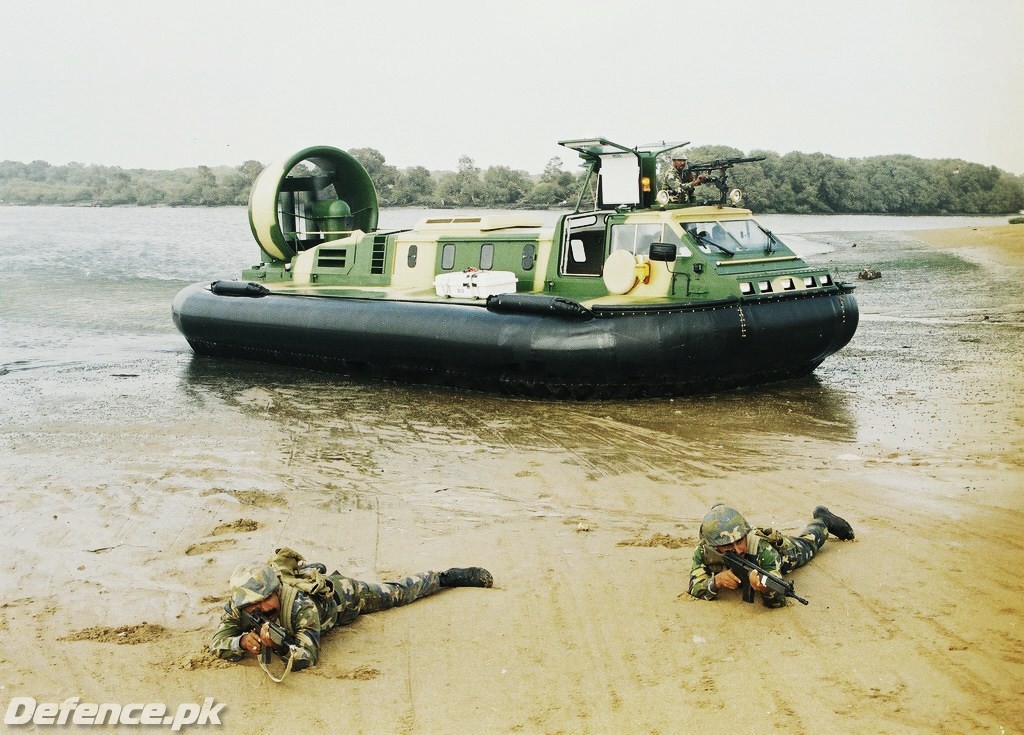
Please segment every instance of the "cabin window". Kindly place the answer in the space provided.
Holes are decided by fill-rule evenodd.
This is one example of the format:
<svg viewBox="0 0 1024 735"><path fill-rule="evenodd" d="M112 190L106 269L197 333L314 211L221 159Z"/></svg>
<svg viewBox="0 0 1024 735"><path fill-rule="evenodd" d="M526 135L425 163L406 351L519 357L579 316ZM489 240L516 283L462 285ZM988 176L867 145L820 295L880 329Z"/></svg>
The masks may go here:
<svg viewBox="0 0 1024 735"><path fill-rule="evenodd" d="M494 254L494 244L490 243L485 243L481 246L480 257L480 262L479 266L480 270L490 270L493 268Z"/></svg>
<svg viewBox="0 0 1024 735"><path fill-rule="evenodd" d="M574 233L569 242L569 246L564 268L565 274L584 275L600 275L602 270L604 251L604 231L594 232L586 232Z"/></svg>
<svg viewBox="0 0 1024 735"><path fill-rule="evenodd" d="M532 270L534 266L536 254L535 246L531 243L524 244L521 261L522 269L526 271Z"/></svg>
<svg viewBox="0 0 1024 735"><path fill-rule="evenodd" d="M672 228L660 223L655 224L623 224L613 225L611 232L611 250L625 250L635 255L648 255L652 244L656 242L663 242L677 245L677 249L685 247Z"/></svg>
<svg viewBox="0 0 1024 735"><path fill-rule="evenodd" d="M739 220L735 221L727 221L720 223L739 245L741 249L766 249L771 244L767 234L757 223L751 220Z"/></svg>
<svg viewBox="0 0 1024 735"><path fill-rule="evenodd" d="M695 236L702 251L709 253L716 246L721 246L733 251L738 251L759 249L770 250L772 243L767 233L754 220L737 220L733 221L714 221L690 223L684 224L684 230Z"/></svg>
<svg viewBox="0 0 1024 735"><path fill-rule="evenodd" d="M441 268L444 270L450 270L454 267L455 261L456 247L454 243L447 243L442 246Z"/></svg>
<svg viewBox="0 0 1024 735"><path fill-rule="evenodd" d="M719 222L711 221L707 222L693 222L684 224L684 228L696 241L700 249L706 253L711 253L713 249L717 251L723 247L732 252L743 249L742 245L731 236Z"/></svg>
<svg viewBox="0 0 1024 735"><path fill-rule="evenodd" d="M616 224L611 226L611 251L624 250L635 255L650 255L650 246L656 243L667 243L676 246L676 255L683 258L688 258L691 254L674 229L668 224Z"/></svg>
<svg viewBox="0 0 1024 735"><path fill-rule="evenodd" d="M418 247L415 243L409 246L407 254L407 265L409 268L413 268L416 266L418 253Z"/></svg>
<svg viewBox="0 0 1024 735"><path fill-rule="evenodd" d="M587 254L583 238L574 238L570 240L570 247L572 262L578 263L582 263L586 261Z"/></svg>
<svg viewBox="0 0 1024 735"><path fill-rule="evenodd" d="M561 273L568 275L578 275L597 276L601 275L605 251L605 232L603 223L595 214L566 221L566 233L564 237L561 258Z"/></svg>

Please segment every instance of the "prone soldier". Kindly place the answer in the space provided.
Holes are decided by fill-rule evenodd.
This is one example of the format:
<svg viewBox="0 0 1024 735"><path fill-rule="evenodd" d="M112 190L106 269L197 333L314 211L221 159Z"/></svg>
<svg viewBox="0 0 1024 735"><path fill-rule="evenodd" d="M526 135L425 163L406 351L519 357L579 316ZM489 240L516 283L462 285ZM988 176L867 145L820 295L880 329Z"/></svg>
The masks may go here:
<svg viewBox="0 0 1024 735"><path fill-rule="evenodd" d="M261 664L266 671L267 649L272 650L287 661L287 671L298 670L317 664L322 635L333 628L352 623L358 616L412 603L447 587L492 587L493 580L491 573L481 567L453 568L439 573L430 571L413 574L395 582L377 583L362 581L343 576L337 570L327 575L325 565L308 563L296 552L286 547L281 549L267 562L250 562L239 565L229 578L230 596L218 627L211 639L210 650L222 658L237 662L247 654L262 655Z"/></svg>
<svg viewBox="0 0 1024 735"><path fill-rule="evenodd" d="M793 592L790 583L788 595L783 585L765 583L764 573L780 577L808 563L824 544L830 533L843 540L852 540L855 534L849 523L820 505L813 510L813 519L798 536L788 536L769 528L752 528L741 514L733 508L720 503L713 506L705 516L700 529L701 540L694 552L689 581L689 594L699 599L714 600L722 590L744 588L759 592L764 605L771 608L785 606L787 596L799 599ZM726 555L731 553L754 564L747 564L747 579L741 578L730 566Z"/></svg>

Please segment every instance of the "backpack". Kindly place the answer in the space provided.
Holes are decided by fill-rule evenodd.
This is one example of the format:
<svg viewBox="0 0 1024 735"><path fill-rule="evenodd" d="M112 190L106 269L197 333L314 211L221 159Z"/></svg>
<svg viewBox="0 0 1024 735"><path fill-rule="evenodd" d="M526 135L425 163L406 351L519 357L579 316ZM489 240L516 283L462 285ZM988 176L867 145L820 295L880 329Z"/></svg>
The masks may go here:
<svg viewBox="0 0 1024 735"><path fill-rule="evenodd" d="M288 547L283 547L275 550L275 554L268 562L278 574L283 585L292 587L314 598L326 599L333 595L334 585L326 573L326 568L323 564L308 562L296 551Z"/></svg>

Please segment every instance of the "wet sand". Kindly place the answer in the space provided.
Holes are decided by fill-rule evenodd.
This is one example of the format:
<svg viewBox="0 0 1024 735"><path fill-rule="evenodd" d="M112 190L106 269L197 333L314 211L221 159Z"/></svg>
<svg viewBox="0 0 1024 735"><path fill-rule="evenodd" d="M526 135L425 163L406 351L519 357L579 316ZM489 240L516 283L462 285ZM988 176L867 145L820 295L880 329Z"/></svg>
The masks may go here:
<svg viewBox="0 0 1024 735"><path fill-rule="evenodd" d="M3 704L16 695L48 701L201 703L206 696L223 703L223 733L327 732L382 733L667 733L733 730L744 732L1014 733L1024 721L1024 631L1020 623L1024 470L1020 299L1012 294L994 307L954 295L955 309L899 317L872 308L872 290L891 285L896 273L858 291L864 319L853 344L820 367L818 377L777 388L657 402L554 404L401 386L344 384L325 376L265 367L238 369L174 354L179 377L155 384L141 363L74 380L5 375L7 428L0 428L0 542L5 594L0 619ZM386 579L419 569L478 564L492 569L495 589L451 589L409 607L369 616L326 636L319 666L274 685L254 663L224 663L204 653L233 567L285 544L360 578ZM810 604L773 611L726 597L712 603L689 599L685 584L701 515L718 499L739 506L755 524L797 531L822 501L854 524L855 542L830 541L819 557L791 577ZM1004 245L970 245L966 233L953 230L912 236L955 252L967 246L1001 259ZM1019 282L1023 263L1018 259L979 267L1012 269L1008 281Z"/></svg>
<svg viewBox="0 0 1024 735"><path fill-rule="evenodd" d="M991 258L1000 263L1019 266L1024 265L1024 224L1011 225L1007 224L999 227L969 227L950 230L933 230L917 231L912 233L915 237L932 246Z"/></svg>

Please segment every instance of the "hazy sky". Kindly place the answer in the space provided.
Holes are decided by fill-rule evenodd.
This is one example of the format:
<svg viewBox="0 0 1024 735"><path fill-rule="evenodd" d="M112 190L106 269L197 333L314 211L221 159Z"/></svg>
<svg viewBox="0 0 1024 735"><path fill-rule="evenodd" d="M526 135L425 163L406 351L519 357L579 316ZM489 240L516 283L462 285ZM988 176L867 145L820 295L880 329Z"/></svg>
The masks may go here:
<svg viewBox="0 0 1024 735"><path fill-rule="evenodd" d="M0 0L0 160L98 163L125 167L164 168L276 160L310 145L377 148L392 165L455 169L459 156L470 155L480 167L502 164L538 174L553 155L575 166L576 155L556 145L559 139L600 136L628 145L680 140L778 151L822 152L842 158L901 153L927 158L957 157L1024 174L1024 0L753 0L613 2L604 0L328 1Z"/></svg>

